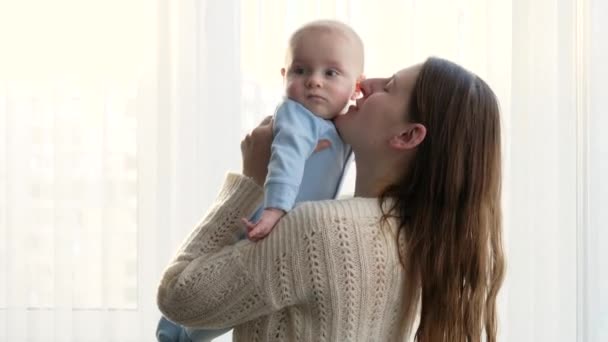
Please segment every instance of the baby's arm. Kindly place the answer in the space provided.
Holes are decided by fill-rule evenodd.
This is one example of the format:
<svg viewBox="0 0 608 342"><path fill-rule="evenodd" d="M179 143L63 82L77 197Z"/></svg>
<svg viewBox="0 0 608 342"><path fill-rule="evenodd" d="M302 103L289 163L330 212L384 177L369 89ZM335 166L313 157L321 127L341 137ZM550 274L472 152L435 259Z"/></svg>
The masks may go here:
<svg viewBox="0 0 608 342"><path fill-rule="evenodd" d="M268 173L265 184L265 195L264 210L258 222L244 221L248 231L248 235L251 240L258 240L263 238L267 235L282 216L288 211L292 209L299 191L299 187L302 180L306 160L314 152L319 136L319 125L318 120L322 120L309 111L300 104L292 100L285 100L278 108L274 116L273 129L274 136L271 148L271 156L268 167Z"/></svg>
<svg viewBox="0 0 608 342"><path fill-rule="evenodd" d="M242 220L246 227L248 236L252 241L258 241L267 236L278 222L282 216L284 216L286 212L277 208L268 208L263 211L257 224L244 218ZM331 146L331 142L327 139L323 139L318 142L316 147L313 152L314 153L321 151Z"/></svg>
<svg viewBox="0 0 608 342"><path fill-rule="evenodd" d="M262 213L260 218L258 222L254 223L246 219L243 219L247 229L249 239L253 241L257 241L267 236L272 230L281 217L285 215L285 211L280 209L272 208L266 208Z"/></svg>

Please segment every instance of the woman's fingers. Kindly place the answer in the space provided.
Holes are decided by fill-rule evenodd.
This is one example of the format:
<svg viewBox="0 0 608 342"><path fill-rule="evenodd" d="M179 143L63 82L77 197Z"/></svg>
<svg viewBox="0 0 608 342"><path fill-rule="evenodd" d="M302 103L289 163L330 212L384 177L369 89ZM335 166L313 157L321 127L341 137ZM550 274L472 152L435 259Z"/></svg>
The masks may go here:
<svg viewBox="0 0 608 342"><path fill-rule="evenodd" d="M241 149L243 165L243 174L253 179L258 185L263 186L266 177L268 162L270 158L270 147L273 138L272 127L273 123L272 116L267 116L262 120L258 126L245 136L241 143Z"/></svg>
<svg viewBox="0 0 608 342"><path fill-rule="evenodd" d="M266 125L270 123L271 122L273 117L271 116L266 116L261 122L258 126Z"/></svg>

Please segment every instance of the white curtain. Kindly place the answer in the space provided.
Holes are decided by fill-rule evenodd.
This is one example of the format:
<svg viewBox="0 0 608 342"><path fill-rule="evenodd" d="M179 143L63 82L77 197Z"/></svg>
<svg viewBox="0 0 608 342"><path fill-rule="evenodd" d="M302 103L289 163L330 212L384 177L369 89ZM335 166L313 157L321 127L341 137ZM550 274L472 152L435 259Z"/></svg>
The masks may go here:
<svg viewBox="0 0 608 342"><path fill-rule="evenodd" d="M500 341L608 341L608 302L602 292L608 288L608 256L601 247L608 242L606 210L608 188L602 178L608 173L608 140L601 134L608 121L603 114L608 106L603 84L607 77L608 4L600 0L424 0L325 0L321 1L255 0L170 0L40 1L0 2L0 341L151 341L159 314L155 304L155 292L160 274L182 240L211 203L226 170L240 170L240 138L263 117L271 114L282 93L281 70L287 36L299 25L315 18L335 18L351 24L361 35L366 45L366 76L387 76L432 54L458 62L486 79L499 97L503 114L505 238L508 265L506 281L500 296ZM345 194L351 192L354 174L349 174ZM217 339L228 342L230 334Z"/></svg>
<svg viewBox="0 0 608 342"><path fill-rule="evenodd" d="M604 294L608 286L608 256L602 247L608 242L608 236L605 231L608 221L605 211L608 189L603 179L608 171L608 142L602 133L606 123L605 112L608 107L604 83L608 74L605 63L608 52L606 19L608 14L608 3L598 0L549 0L535 1L515 0L512 8L513 22L512 52L511 109L507 125L507 178L505 183L508 272L504 296L502 333L508 341L604 341L608 339L608 302Z"/></svg>
<svg viewBox="0 0 608 342"><path fill-rule="evenodd" d="M583 9L588 16L588 20L581 23L585 33L582 38L584 51L582 65L585 77L584 87L586 91L582 92L581 107L586 115L582 118L585 124L580 148L584 153L584 166L579 180L582 188L580 208L582 215L580 224L583 228L581 236L582 248L580 260L579 282L581 286L580 305L581 316L580 325L581 335L588 341L608 341L608 297L606 293L608 289L608 224L608 211L606 207L608 200L608 183L606 179L608 172L608 136L604 133L608 125L608 93L605 88L608 77L608 39L608 1L594 0L585 4Z"/></svg>
<svg viewBox="0 0 608 342"><path fill-rule="evenodd" d="M579 76L576 72L577 54L575 1L533 1L517 0L513 2L512 41L511 109L506 124L507 131L505 197L505 213L508 265L503 312L503 333L508 341L577 341L577 170L577 88L580 84Z"/></svg>
<svg viewBox="0 0 608 342"><path fill-rule="evenodd" d="M151 41L147 31L154 30L156 9L146 9L142 1L123 4L117 1L98 3L25 1L0 3L1 70L0 77L0 208L0 341L101 341L105 335L110 340L134 340L142 325L145 310L153 306L148 298L152 294L143 285L154 280L150 273L141 273L147 266L140 263L142 231L139 227L141 173L139 159L140 106L148 101L140 91L139 78L148 76ZM138 27L130 25L133 15L139 15Z"/></svg>
<svg viewBox="0 0 608 342"><path fill-rule="evenodd" d="M183 238L209 205L226 170L239 167L240 108L239 39L239 10L237 1L106 0L85 2L60 0L51 2L41 1L0 2L0 341L152 341L159 316L154 297L160 274Z"/></svg>

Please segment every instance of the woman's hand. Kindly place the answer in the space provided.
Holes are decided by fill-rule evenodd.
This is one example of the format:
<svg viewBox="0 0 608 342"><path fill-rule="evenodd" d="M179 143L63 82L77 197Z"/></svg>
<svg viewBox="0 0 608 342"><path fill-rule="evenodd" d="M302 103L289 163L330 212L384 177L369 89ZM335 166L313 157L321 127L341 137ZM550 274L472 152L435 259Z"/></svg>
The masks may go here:
<svg viewBox="0 0 608 342"><path fill-rule="evenodd" d="M251 178L259 185L263 187L267 173L267 169L270 157L270 149L273 137L272 130L273 121L272 116L266 116L263 120L257 127L253 129L251 133L246 135L241 144L241 148L243 165L242 174Z"/></svg>
<svg viewBox="0 0 608 342"><path fill-rule="evenodd" d="M273 120L272 116L266 116L263 120L256 128L242 140L241 147L243 165L242 174L251 178L259 185L263 187L268 171L268 165L271 153L271 145L273 137ZM331 146L331 141L323 139L318 142L314 152L320 151Z"/></svg>

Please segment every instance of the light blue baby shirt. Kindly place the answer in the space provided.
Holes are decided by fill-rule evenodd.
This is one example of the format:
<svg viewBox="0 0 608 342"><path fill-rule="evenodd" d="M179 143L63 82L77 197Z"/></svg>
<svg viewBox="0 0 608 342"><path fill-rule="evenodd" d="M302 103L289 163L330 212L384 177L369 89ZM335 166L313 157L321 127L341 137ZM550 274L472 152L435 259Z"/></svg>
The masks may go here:
<svg viewBox="0 0 608 342"><path fill-rule="evenodd" d="M286 98L278 107L275 113L273 129L274 138L271 147L271 155L265 187L264 208L278 208L289 212L297 202L328 199L333 199L337 195L345 169L351 153L351 148L342 141L333 122L317 116L297 102ZM331 141L331 146L321 151L313 153L318 142L323 139Z"/></svg>

